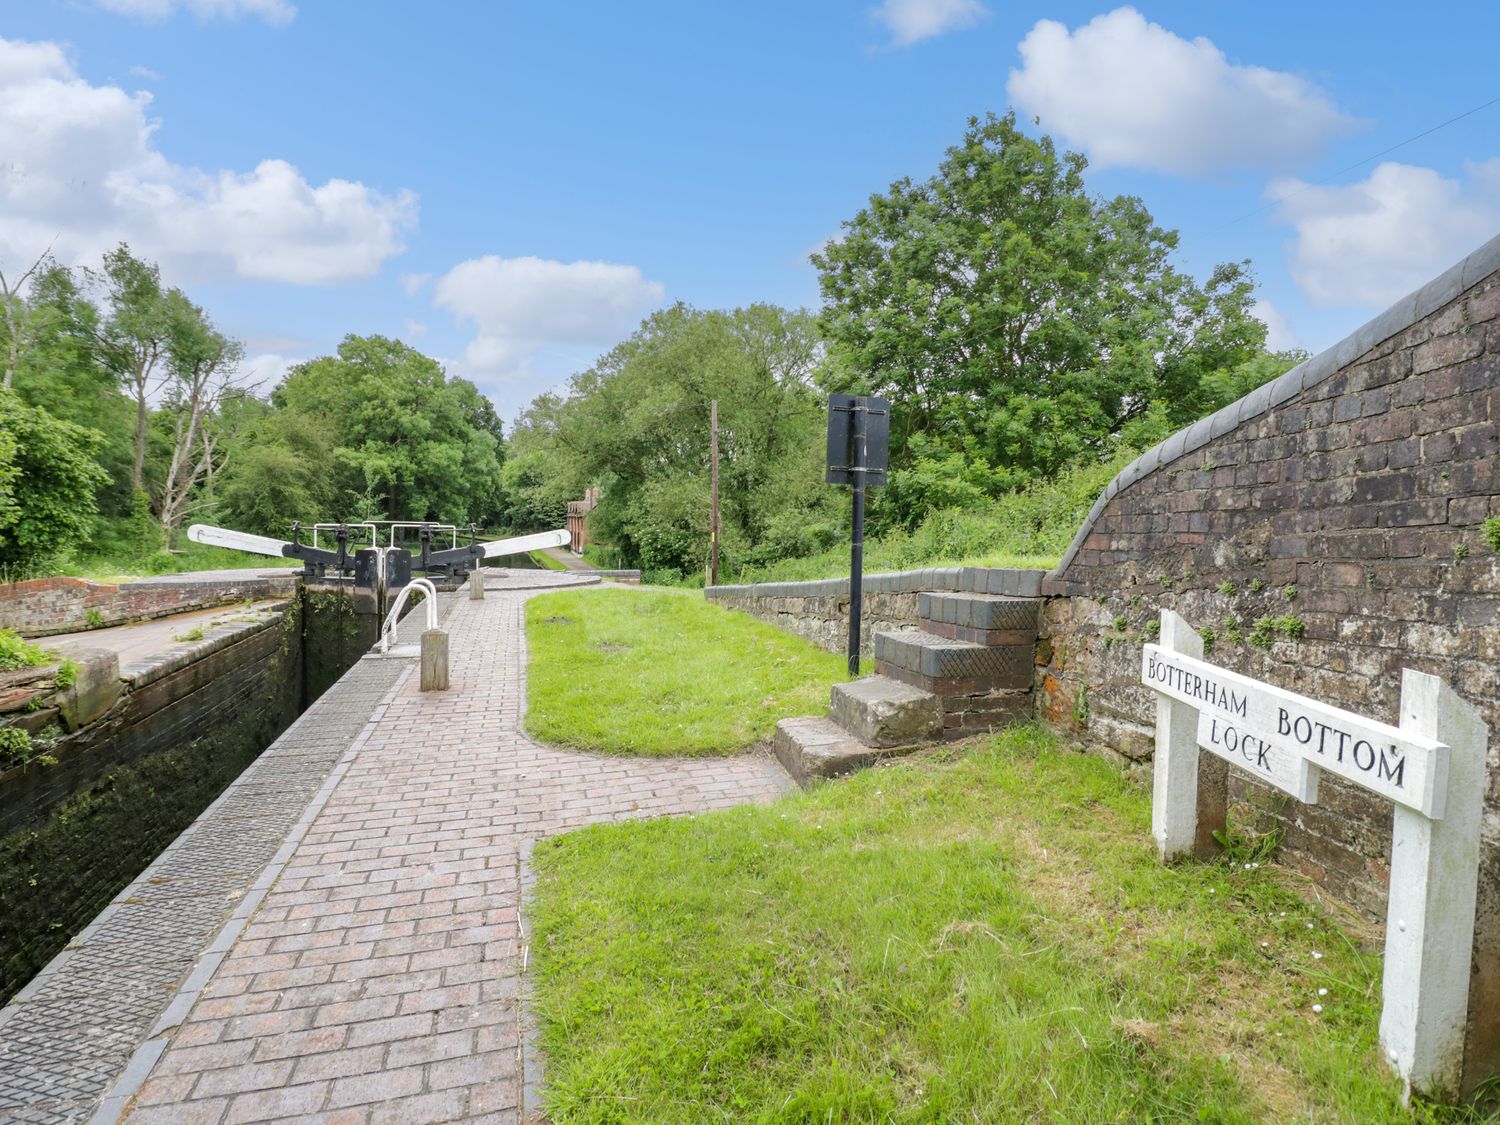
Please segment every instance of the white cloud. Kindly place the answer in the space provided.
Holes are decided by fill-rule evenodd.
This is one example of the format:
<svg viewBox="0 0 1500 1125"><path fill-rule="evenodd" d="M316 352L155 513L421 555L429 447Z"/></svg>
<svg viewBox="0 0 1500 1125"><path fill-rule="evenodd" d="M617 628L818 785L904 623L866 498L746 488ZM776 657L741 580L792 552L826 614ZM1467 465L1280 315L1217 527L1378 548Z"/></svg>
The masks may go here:
<svg viewBox="0 0 1500 1125"><path fill-rule="evenodd" d="M1095 18L1071 33L1061 22L1041 19L1019 45L1023 65L1010 73L1006 92L1017 107L1086 152L1095 165L1133 166L1174 173L1205 174L1236 167L1290 169L1320 156L1329 141L1361 125L1338 110L1326 92L1299 76L1258 66L1234 65L1208 38L1184 39L1145 19L1133 8L1123 7Z"/></svg>
<svg viewBox="0 0 1500 1125"><path fill-rule="evenodd" d="M429 327L424 323L408 319L405 322L405 334L408 338L415 339L424 336L427 332Z"/></svg>
<svg viewBox="0 0 1500 1125"><path fill-rule="evenodd" d="M608 346L633 330L642 316L663 300L665 289L660 283L647 280L637 267L596 261L561 262L533 257L507 258L490 255L462 262L436 281L433 304L476 326L476 335L464 352L461 365L479 376L505 376L524 372L531 358L544 347L559 345Z"/></svg>
<svg viewBox="0 0 1500 1125"><path fill-rule="evenodd" d="M264 395L283 380L291 368L305 360L272 353L263 353L249 356L242 361L240 369L240 381L242 385L252 387Z"/></svg>
<svg viewBox="0 0 1500 1125"><path fill-rule="evenodd" d="M152 82L161 81L163 76L150 68L142 66L133 66L129 68L130 75Z"/></svg>
<svg viewBox="0 0 1500 1125"><path fill-rule="evenodd" d="M1266 196L1277 202L1277 216L1294 228L1294 238L1290 246L1290 272L1311 303L1322 306L1386 306L1426 282L1500 231L1500 157L1466 167L1467 179L1447 179L1431 168L1383 162L1364 181L1348 186L1310 186L1293 179L1269 185Z"/></svg>
<svg viewBox="0 0 1500 1125"><path fill-rule="evenodd" d="M259 18L271 26L282 27L292 22L297 12L297 8L286 0L95 0L101 8L119 14L150 22L156 22L167 18L179 10L185 10L201 21L216 19L237 20L245 16Z"/></svg>
<svg viewBox="0 0 1500 1125"><path fill-rule="evenodd" d="M978 0L884 0L872 13L874 18L890 30L892 46L908 46L958 28L972 26L989 13Z"/></svg>
<svg viewBox="0 0 1500 1125"><path fill-rule="evenodd" d="M416 223L417 200L409 191L388 195L356 182L335 178L315 187L285 160L263 159L251 172L205 171L172 163L154 145L155 122L147 117L151 95L87 83L55 43L0 40L0 206L0 260L26 258L55 240L54 252L64 261L91 261L121 239L162 264L173 279L242 278L300 284L327 284L369 277L403 248L402 234Z"/></svg>
<svg viewBox="0 0 1500 1125"><path fill-rule="evenodd" d="M419 292L430 282L434 275L429 272L415 273L401 274L400 283L405 293L409 296L414 296Z"/></svg>
<svg viewBox="0 0 1500 1125"><path fill-rule="evenodd" d="M1261 321L1267 328L1266 347L1272 351L1286 351L1298 346L1293 328L1284 314L1268 300L1259 298L1252 302L1250 311L1252 316Z"/></svg>

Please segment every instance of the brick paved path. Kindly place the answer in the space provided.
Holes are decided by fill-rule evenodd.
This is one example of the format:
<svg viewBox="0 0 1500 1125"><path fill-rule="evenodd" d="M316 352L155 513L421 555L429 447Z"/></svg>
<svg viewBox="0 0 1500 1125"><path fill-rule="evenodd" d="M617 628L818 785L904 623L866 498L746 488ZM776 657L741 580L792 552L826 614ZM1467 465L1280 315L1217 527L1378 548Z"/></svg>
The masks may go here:
<svg viewBox="0 0 1500 1125"><path fill-rule="evenodd" d="M231 1123L287 1119L350 1122L518 1121L525 1082L518 999L524 948L518 915L523 850L531 840L593 821L705 810L774 797L789 785L767 758L643 761L559 751L534 744L519 730L524 694L523 592L457 601L448 617L453 688L445 693L419 694L410 668L379 723L369 726L343 763L346 771L129 1105L128 1122Z"/></svg>

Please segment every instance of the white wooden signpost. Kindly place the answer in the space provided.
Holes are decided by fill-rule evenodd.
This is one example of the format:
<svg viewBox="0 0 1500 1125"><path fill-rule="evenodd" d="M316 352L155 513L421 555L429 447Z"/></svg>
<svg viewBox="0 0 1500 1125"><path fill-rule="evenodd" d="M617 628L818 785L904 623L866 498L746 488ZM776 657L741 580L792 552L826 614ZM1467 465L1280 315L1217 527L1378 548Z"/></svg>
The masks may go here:
<svg viewBox="0 0 1500 1125"><path fill-rule="evenodd" d="M1163 861L1190 854L1196 832L1198 753L1203 748L1303 802L1316 804L1321 773L1333 773L1395 803L1380 1037L1382 1051L1409 1093L1454 1096L1460 1084L1475 913L1488 731L1478 714L1439 678L1410 670L1403 671L1399 726L1391 726L1204 662L1202 640L1178 614L1161 611L1161 643L1144 646L1141 682L1158 692L1152 828Z"/></svg>

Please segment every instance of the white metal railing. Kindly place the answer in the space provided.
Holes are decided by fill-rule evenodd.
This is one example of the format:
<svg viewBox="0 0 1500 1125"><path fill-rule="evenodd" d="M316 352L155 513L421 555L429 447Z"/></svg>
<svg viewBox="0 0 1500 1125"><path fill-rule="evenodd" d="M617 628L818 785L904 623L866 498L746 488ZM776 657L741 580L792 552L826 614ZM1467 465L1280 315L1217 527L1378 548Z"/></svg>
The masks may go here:
<svg viewBox="0 0 1500 1125"><path fill-rule="evenodd" d="M401 589L382 627L380 639L377 646L379 653L386 654L395 638L395 632L400 622L400 616L409 595L415 589L423 594L427 620L426 629L435 629L437 625L436 602L436 588L427 578L415 578Z"/></svg>

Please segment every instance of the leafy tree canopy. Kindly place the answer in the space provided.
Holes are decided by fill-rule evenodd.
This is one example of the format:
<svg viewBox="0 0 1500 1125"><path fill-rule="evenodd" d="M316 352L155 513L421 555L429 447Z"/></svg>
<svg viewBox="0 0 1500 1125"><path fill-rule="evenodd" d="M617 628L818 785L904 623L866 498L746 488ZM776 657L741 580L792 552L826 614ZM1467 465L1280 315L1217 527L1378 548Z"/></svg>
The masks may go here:
<svg viewBox="0 0 1500 1125"><path fill-rule="evenodd" d="M503 455L500 420L471 382L447 377L439 363L402 343L379 336L350 336L344 339L335 356L322 357L296 367L270 397L278 420L293 415L297 422L280 421L265 434L282 445L282 453L260 455L257 468L234 469L240 480L225 484L248 505L252 475L268 473L274 463L286 464L286 450L324 451L315 468L331 477L336 511L325 507L323 518L433 519L458 524L492 524L502 515L501 466ZM305 476L286 479L289 503L294 511L328 503L327 494Z"/></svg>
<svg viewBox="0 0 1500 1125"><path fill-rule="evenodd" d="M49 556L64 553L86 540L93 529L96 491L107 478L92 456L101 439L96 432L53 417L47 411L24 404L13 390L0 390L0 567L21 575Z"/></svg>
<svg viewBox="0 0 1500 1125"><path fill-rule="evenodd" d="M970 120L962 143L949 149L936 175L922 183L902 178L846 223L843 236L814 256L825 304L820 320L831 350L824 380L830 389L884 395L894 402L892 500L908 522L927 508L993 495L1066 464L1101 456L1129 423L1157 405L1168 429L1185 425L1221 404L1222 395L1246 380L1235 375L1265 355L1265 327L1249 314L1253 283L1247 264L1220 264L1202 286L1169 264L1178 235L1157 225L1138 198L1099 199L1084 190L1085 157L1056 151L1051 139L1027 137L1009 114ZM1247 370L1270 377L1293 362L1287 359Z"/></svg>
<svg viewBox="0 0 1500 1125"><path fill-rule="evenodd" d="M729 312L696 310L680 304L651 315L634 334L570 382L568 397L542 396L520 417L512 437L512 481L528 515L555 521L564 503L595 483L603 486L602 502L589 521L594 536L615 546L625 563L661 572L700 574L707 559L710 516L710 402L718 402L721 494L721 555L724 566L818 548L828 536L839 499L833 490L808 486L821 476L823 406L810 381L822 353L812 316L761 304Z"/></svg>

